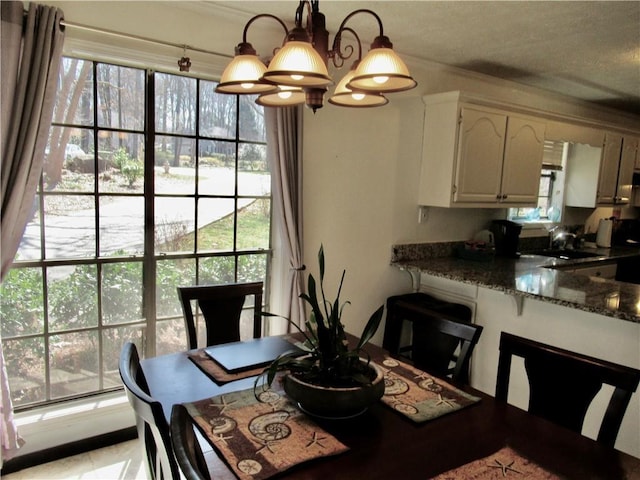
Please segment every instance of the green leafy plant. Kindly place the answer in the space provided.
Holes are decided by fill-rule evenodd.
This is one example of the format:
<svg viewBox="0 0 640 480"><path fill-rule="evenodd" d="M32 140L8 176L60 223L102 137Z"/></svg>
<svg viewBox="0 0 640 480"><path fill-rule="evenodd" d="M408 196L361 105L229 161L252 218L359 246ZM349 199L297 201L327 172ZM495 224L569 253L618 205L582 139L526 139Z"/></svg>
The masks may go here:
<svg viewBox="0 0 640 480"><path fill-rule="evenodd" d="M144 173L144 169L142 164L139 160L131 159L121 164L121 171L127 180L130 187L133 187L137 179L141 177Z"/></svg>
<svg viewBox="0 0 640 480"><path fill-rule="evenodd" d="M307 382L323 386L340 387L348 387L371 384L373 373L369 366L369 355L362 349L376 332L381 322L384 306L380 306L369 319L355 348L350 348L346 333L341 319L344 307L351 302L340 303L340 295L346 271L343 270L335 300L330 301L326 298L324 284L324 251L321 245L318 255L320 279L320 298L317 292L317 285L314 276L309 273L307 291L299 296L311 307L309 319L305 321L306 332L288 318L282 316L304 336L304 346L308 351L308 355L300 357L295 354L284 354L272 362L265 370L266 384L271 385L278 371L287 371ZM256 378L256 388L263 376ZM279 316L269 313L262 313L266 316Z"/></svg>

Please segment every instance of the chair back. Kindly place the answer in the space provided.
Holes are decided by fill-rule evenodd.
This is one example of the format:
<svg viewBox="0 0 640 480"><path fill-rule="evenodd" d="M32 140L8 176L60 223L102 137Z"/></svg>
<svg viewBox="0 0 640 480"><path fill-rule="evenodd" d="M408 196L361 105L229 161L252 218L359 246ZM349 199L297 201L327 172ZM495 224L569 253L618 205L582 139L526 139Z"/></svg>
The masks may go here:
<svg viewBox="0 0 640 480"><path fill-rule="evenodd" d="M472 354L484 327L470 323L471 311L467 306L442 301L423 293L416 293L388 298L387 306L387 319L383 346L392 353L401 355L408 351L415 366L438 376L449 376L454 380L461 383L469 383L469 365ZM403 321L410 321L412 325L412 345L400 346Z"/></svg>
<svg viewBox="0 0 640 480"><path fill-rule="evenodd" d="M184 287L177 287L178 295L180 299L183 311L188 340L188 349L194 349L198 347L196 321L191 301L196 300L204 320L206 333L206 346L209 346L240 341L240 319L247 295L253 295L254 299L253 314L253 338L260 338L262 334L262 314L263 282L253 282L249 283L220 285L204 285Z"/></svg>
<svg viewBox="0 0 640 480"><path fill-rule="evenodd" d="M180 479L178 467L173 455L169 429L161 404L150 396L148 386L139 362L139 356L135 344L127 342L122 349L119 362L119 369L121 378L124 385L128 400L135 413L138 437L142 444L146 461L147 477L152 480L176 480Z"/></svg>
<svg viewBox="0 0 640 480"><path fill-rule="evenodd" d="M512 356L523 357L530 388L529 404L528 411L581 434L586 412L594 398L604 384L611 385L614 389L599 430L597 440L613 448L626 410L632 395L636 390L640 381L640 370L616 364L502 332L500 342L500 352L497 377L496 398L507 402Z"/></svg>
<svg viewBox="0 0 640 480"><path fill-rule="evenodd" d="M181 404L175 404L172 408L170 427L172 444L178 464L186 480L209 480L208 469L199 443L195 434L193 421L186 408Z"/></svg>

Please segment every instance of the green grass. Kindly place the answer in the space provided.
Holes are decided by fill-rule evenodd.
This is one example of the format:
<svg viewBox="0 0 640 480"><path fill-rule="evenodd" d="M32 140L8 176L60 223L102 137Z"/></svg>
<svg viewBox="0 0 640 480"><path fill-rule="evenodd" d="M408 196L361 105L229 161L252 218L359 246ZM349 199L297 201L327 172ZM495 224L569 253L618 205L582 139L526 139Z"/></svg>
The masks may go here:
<svg viewBox="0 0 640 480"><path fill-rule="evenodd" d="M269 200L258 199L240 211L238 217L239 222L238 229L238 249L267 248L269 244L269 228L270 214L268 210ZM199 250L230 250L233 246L233 214L216 221L198 230L198 240ZM194 236L190 234L177 241L177 251L194 251Z"/></svg>

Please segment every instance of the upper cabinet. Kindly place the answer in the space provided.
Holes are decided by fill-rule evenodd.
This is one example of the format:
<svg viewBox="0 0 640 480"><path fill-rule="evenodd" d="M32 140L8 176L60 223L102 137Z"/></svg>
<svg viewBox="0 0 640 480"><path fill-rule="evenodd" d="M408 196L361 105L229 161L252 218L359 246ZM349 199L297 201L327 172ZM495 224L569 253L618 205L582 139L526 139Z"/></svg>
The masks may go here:
<svg viewBox="0 0 640 480"><path fill-rule="evenodd" d="M577 207L596 207L628 204L631 200L633 173L638 151L638 138L633 136L624 136L611 132L605 132L604 143L597 156L592 153L588 157L583 154L584 147L577 145L573 146L568 162L567 194L566 205Z"/></svg>
<svg viewBox="0 0 640 480"><path fill-rule="evenodd" d="M605 142L603 148L599 172L598 187L596 201L596 205L608 205L616 203L619 197L617 194L617 186L622 147L622 136L608 132L605 137Z"/></svg>
<svg viewBox="0 0 640 480"><path fill-rule="evenodd" d="M466 207L503 208L517 206L535 206L537 201L544 145L545 123L534 118L485 105L479 105L463 100L459 91L424 97L426 108L419 199L421 205L448 207Z"/></svg>

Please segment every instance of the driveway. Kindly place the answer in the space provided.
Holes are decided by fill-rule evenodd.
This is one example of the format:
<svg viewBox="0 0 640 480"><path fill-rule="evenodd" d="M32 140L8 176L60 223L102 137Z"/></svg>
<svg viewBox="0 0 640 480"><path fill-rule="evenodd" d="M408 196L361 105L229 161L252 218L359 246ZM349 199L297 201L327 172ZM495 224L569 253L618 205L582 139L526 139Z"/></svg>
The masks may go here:
<svg viewBox="0 0 640 480"><path fill-rule="evenodd" d="M116 197L114 201L100 207L100 244L101 256L107 256L119 250L124 250L128 253L141 253L144 245L144 201L142 197ZM95 209L87 209L68 213L67 215L49 216L46 222L47 258L64 258L93 257L95 253ZM155 205L155 211L157 222L156 233L161 238L177 234L185 234L195 231L195 220L193 216L193 200L189 198L157 197ZM233 195L234 173L231 169L213 168L208 171L200 171L199 192ZM204 199L199 207L198 229L234 213L234 199ZM32 221L27 226L18 253L20 260L40 259L40 221ZM239 173L239 194L244 195L264 195L270 193L270 176L252 173ZM194 170L190 168L172 168L172 173L182 176L193 176ZM256 200L252 198L238 200L238 208L243 208ZM161 193L185 193L179 188L173 189L165 187ZM156 174L161 176L161 169L157 168Z"/></svg>

